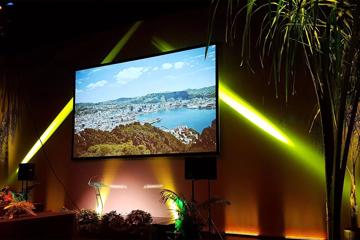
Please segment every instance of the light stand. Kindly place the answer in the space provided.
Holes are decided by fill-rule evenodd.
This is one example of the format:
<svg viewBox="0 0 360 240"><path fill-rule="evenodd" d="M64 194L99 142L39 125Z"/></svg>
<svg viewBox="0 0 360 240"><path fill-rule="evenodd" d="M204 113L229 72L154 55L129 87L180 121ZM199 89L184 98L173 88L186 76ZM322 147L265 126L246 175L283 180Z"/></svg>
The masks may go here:
<svg viewBox="0 0 360 240"><path fill-rule="evenodd" d="M127 189L127 186L125 185L107 185L98 180L99 181L93 180L97 178L97 176L96 176L89 178L88 184L89 186L94 188L96 197L96 208L98 212L99 210L98 214L102 214L104 206L102 198L100 189L103 187L118 189Z"/></svg>

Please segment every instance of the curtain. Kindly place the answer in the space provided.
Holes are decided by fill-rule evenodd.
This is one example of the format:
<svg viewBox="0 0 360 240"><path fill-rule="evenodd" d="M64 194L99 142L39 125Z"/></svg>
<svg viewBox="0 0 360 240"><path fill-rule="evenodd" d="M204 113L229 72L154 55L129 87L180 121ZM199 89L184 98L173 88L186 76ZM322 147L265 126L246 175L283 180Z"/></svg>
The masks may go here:
<svg viewBox="0 0 360 240"><path fill-rule="evenodd" d="M0 62L0 187L6 184L6 181L8 177L9 155L8 152L9 142L12 138L14 136L19 116L19 93L18 88L17 73L6 66Z"/></svg>

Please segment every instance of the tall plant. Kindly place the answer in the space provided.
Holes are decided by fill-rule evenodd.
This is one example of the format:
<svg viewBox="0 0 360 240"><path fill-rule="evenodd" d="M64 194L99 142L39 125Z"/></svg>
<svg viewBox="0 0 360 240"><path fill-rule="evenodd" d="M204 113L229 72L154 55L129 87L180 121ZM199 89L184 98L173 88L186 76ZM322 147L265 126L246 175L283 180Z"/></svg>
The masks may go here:
<svg viewBox="0 0 360 240"><path fill-rule="evenodd" d="M347 170L349 174L351 182L350 187L350 200L349 198L350 205L351 225L351 229L355 229L358 228L358 217L359 213L358 210L358 206L356 194L357 172L357 164L360 159L360 110L358 107L358 111L357 116L355 120L354 135L350 146L348 163Z"/></svg>
<svg viewBox="0 0 360 240"><path fill-rule="evenodd" d="M248 64L251 57L251 32L255 29L250 25L254 15L263 20L259 30L257 42L260 47L260 60L262 65L265 58L272 57L272 70L277 95L280 79L284 80L286 102L291 88L288 86L295 86L295 59L301 54L311 78L315 92L322 125L326 179L328 239L337 240L341 238L341 228L340 224L343 187L351 141L354 134L354 128L360 93L360 2L356 0L249 0L245 1L231 0L212 0L209 29L209 41L211 37L215 17L223 2L226 8L225 17L225 42L230 43L241 42L242 49L239 54L242 62ZM237 32L241 32L241 39L237 38ZM237 24L242 20L241 24Z"/></svg>

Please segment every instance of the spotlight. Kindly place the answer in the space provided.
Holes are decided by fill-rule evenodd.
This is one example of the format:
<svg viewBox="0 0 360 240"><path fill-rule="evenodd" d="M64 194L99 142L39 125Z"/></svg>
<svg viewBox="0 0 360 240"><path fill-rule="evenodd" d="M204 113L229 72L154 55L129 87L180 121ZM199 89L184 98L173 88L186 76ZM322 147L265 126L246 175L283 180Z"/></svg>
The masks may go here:
<svg viewBox="0 0 360 240"><path fill-rule="evenodd" d="M160 189L164 187L164 185L162 184L147 184L142 187L145 189Z"/></svg>
<svg viewBox="0 0 360 240"><path fill-rule="evenodd" d="M14 3L11 1L10 1L6 3L6 6L10 6L8 7L14 6Z"/></svg>
<svg viewBox="0 0 360 240"><path fill-rule="evenodd" d="M106 185L110 188L115 189L127 189L127 185L118 185L110 184L112 185Z"/></svg>

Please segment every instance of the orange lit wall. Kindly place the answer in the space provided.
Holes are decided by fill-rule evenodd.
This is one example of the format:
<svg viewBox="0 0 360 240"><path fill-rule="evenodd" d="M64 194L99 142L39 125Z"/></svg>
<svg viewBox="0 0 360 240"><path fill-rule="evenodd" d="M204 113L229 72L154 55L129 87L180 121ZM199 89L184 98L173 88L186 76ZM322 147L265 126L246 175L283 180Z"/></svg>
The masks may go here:
<svg viewBox="0 0 360 240"><path fill-rule="evenodd" d="M283 146L255 128L224 104L220 104L221 154L218 165L218 180L212 184L212 194L229 200L232 204L226 207L214 209L215 223L222 229L230 233L256 235L324 238L325 232L324 177L309 170L304 163L287 154ZM34 199L45 203L46 209L56 211L63 207L74 208L60 183L55 178L46 162L45 154L66 187L73 201L81 208L95 208L96 203L94 190L87 185L89 178L96 175L103 176L109 184L126 184L128 189L114 189L104 193L106 200L104 212L115 210L126 213L134 209L142 209L148 211L154 216L170 216L167 207L160 203L159 189L142 189L145 184L161 184L190 198L192 184L184 179L184 162L182 158L100 160L88 161L71 161L72 118L69 116L46 144L44 151L39 151L33 160L37 163L38 180L41 185L35 190ZM27 89L26 98L30 111L24 111L17 141L16 152L12 156L11 162L20 161L35 141L38 134L42 132L72 96L73 92L74 70L79 67L98 64L128 29L132 23L120 23L118 28L73 39L64 43L46 47L36 52L29 53L25 57L32 60L25 70L26 74L23 88ZM221 43L219 61L220 77L229 87L275 123L280 128L285 131L290 130L304 139L315 148L320 146L320 139L316 132L308 134L315 102L311 84L304 74L303 68L298 71L296 95L291 97L286 105L283 96L276 100L273 84L267 85L269 74L268 68L263 70L255 66L256 74L252 74L244 68L239 67L239 49L226 47ZM186 13L156 19L146 20L120 53L116 60L151 54L160 52L150 43L153 36L163 39L173 46L179 48L197 45L206 39L208 15L208 9L197 9ZM198 202L206 199L206 182L201 181L196 185ZM219 24L214 34L221 35L223 30ZM38 130L34 130L33 120ZM12 170L17 164L11 164Z"/></svg>

